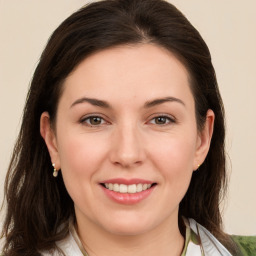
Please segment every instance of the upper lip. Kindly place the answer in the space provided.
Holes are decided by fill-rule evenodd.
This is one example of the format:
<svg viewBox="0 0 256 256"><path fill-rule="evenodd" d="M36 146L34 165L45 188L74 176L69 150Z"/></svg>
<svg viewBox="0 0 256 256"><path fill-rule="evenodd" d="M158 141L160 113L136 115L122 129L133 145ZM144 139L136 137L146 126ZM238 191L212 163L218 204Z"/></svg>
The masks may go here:
<svg viewBox="0 0 256 256"><path fill-rule="evenodd" d="M134 184L151 184L155 183L155 182L148 180L136 178L131 179L119 178L113 178L115 179L111 179L105 180L99 183L104 183L121 184L129 185Z"/></svg>

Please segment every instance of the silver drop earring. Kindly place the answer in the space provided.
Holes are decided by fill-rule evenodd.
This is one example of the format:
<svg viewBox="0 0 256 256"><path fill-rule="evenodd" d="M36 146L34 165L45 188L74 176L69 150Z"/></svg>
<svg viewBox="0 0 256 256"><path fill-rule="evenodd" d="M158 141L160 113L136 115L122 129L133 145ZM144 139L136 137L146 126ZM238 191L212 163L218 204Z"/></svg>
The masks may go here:
<svg viewBox="0 0 256 256"><path fill-rule="evenodd" d="M58 172L55 167L55 163L52 164L53 168L53 176L56 177L58 176Z"/></svg>

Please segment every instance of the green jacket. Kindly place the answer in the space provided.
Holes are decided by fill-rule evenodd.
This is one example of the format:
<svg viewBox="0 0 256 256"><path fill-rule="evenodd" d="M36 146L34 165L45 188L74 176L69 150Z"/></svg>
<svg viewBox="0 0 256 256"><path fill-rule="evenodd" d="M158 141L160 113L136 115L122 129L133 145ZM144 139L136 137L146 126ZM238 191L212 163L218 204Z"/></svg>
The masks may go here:
<svg viewBox="0 0 256 256"><path fill-rule="evenodd" d="M230 236L237 245L240 250L240 254L237 255L240 256L256 256L256 236Z"/></svg>
<svg viewBox="0 0 256 256"><path fill-rule="evenodd" d="M231 236L232 240L234 241L237 246L239 251L234 255L229 252L210 232L194 220L192 219L187 219L183 218L186 229L186 237L184 250L181 256L189 256L193 255L204 256L210 256L214 255L223 256L256 256L256 236Z"/></svg>

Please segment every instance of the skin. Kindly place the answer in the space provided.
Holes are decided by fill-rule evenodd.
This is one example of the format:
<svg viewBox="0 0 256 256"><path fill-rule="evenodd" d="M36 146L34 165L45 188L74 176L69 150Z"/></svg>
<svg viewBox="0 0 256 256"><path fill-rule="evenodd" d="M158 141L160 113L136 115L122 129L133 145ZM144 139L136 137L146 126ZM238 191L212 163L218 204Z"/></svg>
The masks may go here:
<svg viewBox="0 0 256 256"><path fill-rule="evenodd" d="M51 128L49 115L46 111L41 117L41 133L47 145L51 158L57 169L61 169L65 185L74 203L79 235L87 251L91 255L180 255L184 245L184 239L180 233L178 225L178 207L189 186L192 174L204 160L208 152L213 131L214 113L209 109L203 131L197 131L194 99L190 89L188 72L184 66L171 52L150 43L130 46L121 46L101 51L85 59L65 80L63 93L58 106L55 130ZM138 178L153 181L156 185L148 197L136 204L126 205L115 202L104 193L100 183L105 180L115 178ZM80 98L95 99L106 102L109 106L97 106L92 102ZM89 116L99 116L93 124ZM164 100L156 102L159 98ZM160 115L164 118L157 119Z"/></svg>

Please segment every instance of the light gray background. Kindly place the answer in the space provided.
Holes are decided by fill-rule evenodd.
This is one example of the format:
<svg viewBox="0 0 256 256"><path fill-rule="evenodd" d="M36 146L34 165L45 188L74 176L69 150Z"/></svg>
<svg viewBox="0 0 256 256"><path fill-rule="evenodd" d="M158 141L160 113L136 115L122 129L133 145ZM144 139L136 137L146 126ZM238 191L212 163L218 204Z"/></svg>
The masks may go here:
<svg viewBox="0 0 256 256"><path fill-rule="evenodd" d="M230 184L228 197L223 206L225 230L230 233L251 235L256 234L256 169L255 165L256 153L256 102L255 98L256 92L256 70L255 66L256 56L256 0L173 0L172 2L182 11L200 32L210 48L226 110L228 135L227 136L227 149L230 159L228 167L230 175ZM14 142L19 130L20 122L28 86L40 55L52 31L69 15L88 1L74 0L46 0L42 1L36 0L0 0L0 121L0 201L3 197L3 182Z"/></svg>

